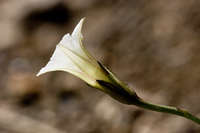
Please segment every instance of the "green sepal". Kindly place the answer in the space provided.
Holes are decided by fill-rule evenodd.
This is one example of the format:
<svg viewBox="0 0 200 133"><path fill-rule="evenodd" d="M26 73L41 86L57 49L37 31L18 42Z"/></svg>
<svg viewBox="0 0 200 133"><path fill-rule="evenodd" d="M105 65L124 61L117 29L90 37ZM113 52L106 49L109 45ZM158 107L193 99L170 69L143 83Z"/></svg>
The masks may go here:
<svg viewBox="0 0 200 133"><path fill-rule="evenodd" d="M127 91L127 90L122 87L123 86L113 84L102 80L96 80L104 89L103 91L108 94L115 99L121 102L121 103L128 104L137 104L139 100L139 97L135 94L137 93Z"/></svg>
<svg viewBox="0 0 200 133"><path fill-rule="evenodd" d="M120 81L112 72L98 61L97 61L103 72L106 73L106 74L110 80L112 82L109 82L113 84L111 85L119 86L124 89L129 93L135 93L133 89L132 91L128 86L128 85Z"/></svg>
<svg viewBox="0 0 200 133"><path fill-rule="evenodd" d="M96 62L98 63L100 67L106 75L110 75L110 74L107 68L104 66L98 61Z"/></svg>

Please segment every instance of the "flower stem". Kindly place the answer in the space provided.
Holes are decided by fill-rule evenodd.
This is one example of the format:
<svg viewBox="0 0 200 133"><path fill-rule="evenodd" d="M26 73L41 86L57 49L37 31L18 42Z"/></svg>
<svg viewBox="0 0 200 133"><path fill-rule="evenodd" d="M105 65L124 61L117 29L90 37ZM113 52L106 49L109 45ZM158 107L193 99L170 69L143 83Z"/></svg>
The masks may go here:
<svg viewBox="0 0 200 133"><path fill-rule="evenodd" d="M104 88L102 91L106 93L115 99L122 103L130 105L134 105L142 108L158 112L161 112L176 115L180 116L193 121L194 122L200 125L200 118L197 117L193 115L187 111L176 107L174 107L162 105L153 104L145 101L139 97L138 96L136 92L128 87L126 84L124 84L118 80L115 76L102 65L99 63L101 68L107 73L110 78L112 82L107 82L103 80L96 80L97 83Z"/></svg>
<svg viewBox="0 0 200 133"><path fill-rule="evenodd" d="M193 121L194 122L200 125L200 118L197 117L193 115L187 111L176 107L167 106L163 105L151 104L153 103L146 102L140 98L136 98L138 99L138 102L134 102L134 106L135 105L139 107L143 107L142 108L154 111L159 112L167 113L180 116Z"/></svg>

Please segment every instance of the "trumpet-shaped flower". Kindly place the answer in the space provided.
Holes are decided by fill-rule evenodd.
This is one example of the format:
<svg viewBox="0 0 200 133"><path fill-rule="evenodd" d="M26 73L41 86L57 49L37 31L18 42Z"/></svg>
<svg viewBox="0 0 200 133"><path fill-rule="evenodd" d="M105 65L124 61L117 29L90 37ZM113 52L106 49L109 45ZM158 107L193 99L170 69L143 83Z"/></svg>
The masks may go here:
<svg viewBox="0 0 200 133"><path fill-rule="evenodd" d="M135 96L135 93L133 92L120 81L106 68L93 57L84 47L82 43L83 36L82 35L81 31L84 20L85 19L81 19L77 26L75 28L72 34L73 35L67 34L66 34L58 44L50 60L46 65L46 66L41 69L37 75L38 76L45 73L53 71L65 71L74 75L85 81L87 84L91 86L99 89L107 93L116 99L122 102L127 102L127 98L131 98L130 94Z"/></svg>
<svg viewBox="0 0 200 133"><path fill-rule="evenodd" d="M66 34L58 44L52 56L46 66L41 69L37 75L38 76L45 73L52 71L65 71L70 73L78 77L83 80L88 84L95 87L100 88L101 88L96 81L97 80L103 80L108 81L109 79L108 78L102 70L95 58L91 56L89 52L85 49L82 43L82 41L83 37L81 31L84 20L85 19L81 19L77 26L75 28L72 34L73 35L67 34Z"/></svg>

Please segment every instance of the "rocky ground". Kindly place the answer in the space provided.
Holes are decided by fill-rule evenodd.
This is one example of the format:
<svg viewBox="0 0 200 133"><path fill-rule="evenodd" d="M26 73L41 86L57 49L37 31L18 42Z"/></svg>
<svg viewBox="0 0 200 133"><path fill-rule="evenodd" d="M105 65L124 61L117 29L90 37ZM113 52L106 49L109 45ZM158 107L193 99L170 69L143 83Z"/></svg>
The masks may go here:
<svg viewBox="0 0 200 133"><path fill-rule="evenodd" d="M48 0L0 0L0 7L0 85L0 132L3 133L161 133L199 133L200 129L198 125L188 120L175 116L147 111L137 107L124 105L119 103L103 93L87 86L84 82L75 77L63 72L55 72L46 74L38 78L35 76L39 69L45 65L54 50L56 45L65 33L71 33L74 27L82 17L87 17L83 28L84 44L95 57L109 67L121 79L126 82L143 98L154 103L177 106L186 109L200 117L200 44L200 8L200 1L194 0L156 0L152 1L144 0Z"/></svg>

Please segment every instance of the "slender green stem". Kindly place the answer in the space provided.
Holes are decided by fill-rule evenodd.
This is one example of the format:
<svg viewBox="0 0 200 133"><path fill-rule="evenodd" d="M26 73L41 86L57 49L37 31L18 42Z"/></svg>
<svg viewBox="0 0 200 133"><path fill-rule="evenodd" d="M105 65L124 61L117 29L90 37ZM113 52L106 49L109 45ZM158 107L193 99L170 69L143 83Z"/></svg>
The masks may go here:
<svg viewBox="0 0 200 133"><path fill-rule="evenodd" d="M169 106L159 105L154 104L146 102L139 98L138 100L139 100L135 105L146 109L158 112L162 112L176 115L180 116L193 121L194 122L198 124L200 124L200 119L197 117L193 115L185 110L178 108Z"/></svg>
<svg viewBox="0 0 200 133"><path fill-rule="evenodd" d="M200 118L197 117L193 115L187 111L179 108L168 106L153 104L145 101L139 97L138 96L135 91L134 91L131 89L125 84L120 81L108 70L102 65L99 62L99 64L102 69L110 79L112 81L108 82L103 80L96 80L96 82L104 89L100 90L103 91L108 94L115 99L122 103L131 105L135 105L142 108L154 111L159 112L167 113L180 116L193 121L194 122L200 125Z"/></svg>

